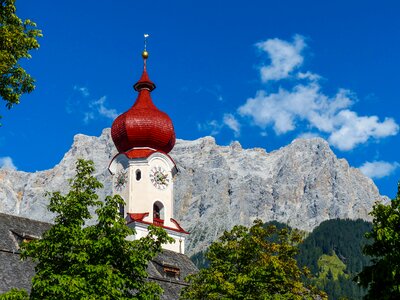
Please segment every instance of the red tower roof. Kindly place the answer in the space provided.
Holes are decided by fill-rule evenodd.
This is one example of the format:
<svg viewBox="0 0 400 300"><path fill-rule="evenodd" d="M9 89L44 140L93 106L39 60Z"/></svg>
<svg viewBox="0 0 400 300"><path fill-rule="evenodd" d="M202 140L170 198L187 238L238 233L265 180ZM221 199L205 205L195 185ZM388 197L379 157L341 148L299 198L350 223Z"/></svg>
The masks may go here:
<svg viewBox="0 0 400 300"><path fill-rule="evenodd" d="M133 148L140 147L147 147L167 153L171 151L174 146L176 138L172 122L168 115L157 108L153 103L151 97L151 91L155 89L155 84L149 78L146 68L147 53L143 53L144 63L143 73L139 81L134 85L134 89L139 92L139 94L133 106L127 111L116 118L113 123L111 129L111 133L114 144L120 153L125 152Z"/></svg>

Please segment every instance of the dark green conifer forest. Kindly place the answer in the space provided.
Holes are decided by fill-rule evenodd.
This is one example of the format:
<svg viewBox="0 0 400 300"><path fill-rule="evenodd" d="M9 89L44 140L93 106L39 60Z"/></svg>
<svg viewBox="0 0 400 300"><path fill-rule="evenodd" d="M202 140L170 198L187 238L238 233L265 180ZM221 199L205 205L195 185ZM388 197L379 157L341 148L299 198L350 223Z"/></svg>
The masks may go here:
<svg viewBox="0 0 400 300"><path fill-rule="evenodd" d="M363 220L351 220L336 219L323 222L310 233L299 247L300 252L297 258L299 266L307 266L315 277L312 280L315 285L328 294L329 299L361 299L366 291L356 284L353 279L370 261L368 257L363 254L362 249L366 242L365 233L371 230L372 224Z"/></svg>

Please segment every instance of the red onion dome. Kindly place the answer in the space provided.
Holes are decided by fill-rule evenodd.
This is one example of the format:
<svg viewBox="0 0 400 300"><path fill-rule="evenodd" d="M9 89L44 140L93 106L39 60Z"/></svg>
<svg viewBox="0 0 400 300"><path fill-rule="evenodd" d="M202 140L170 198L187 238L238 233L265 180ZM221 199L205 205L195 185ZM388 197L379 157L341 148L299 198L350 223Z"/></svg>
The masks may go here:
<svg viewBox="0 0 400 300"><path fill-rule="evenodd" d="M159 110L153 103L151 97L151 91L155 89L155 84L149 78L146 69L146 62L147 56L143 55L144 61L144 71L139 81L134 85L134 89L139 92L138 98L132 107L127 111L116 118L112 124L111 133L114 144L120 153L125 152L136 147L148 147L166 153L170 152L174 146L176 138L173 125L171 120L167 114Z"/></svg>

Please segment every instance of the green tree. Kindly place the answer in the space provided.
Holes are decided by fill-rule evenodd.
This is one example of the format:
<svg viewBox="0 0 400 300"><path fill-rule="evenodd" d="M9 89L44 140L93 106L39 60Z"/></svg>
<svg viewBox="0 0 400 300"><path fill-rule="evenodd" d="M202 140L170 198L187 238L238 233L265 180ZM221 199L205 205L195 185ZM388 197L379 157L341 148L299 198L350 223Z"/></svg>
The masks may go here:
<svg viewBox="0 0 400 300"><path fill-rule="evenodd" d="M373 241L364 247L364 253L372 257L372 264L365 267L359 275L354 279L369 290L364 299L400 299L400 207L400 182L399 181L397 195L388 206L381 203L376 203L373 208L372 212L369 214L373 216L373 227L371 231L366 234L367 238Z"/></svg>
<svg viewBox="0 0 400 300"><path fill-rule="evenodd" d="M42 36L41 30L36 29L36 24L29 19L22 21L16 14L15 0L0 0L0 97L6 101L6 106L9 110L15 104L20 103L20 96L25 93L31 93L34 89L34 79L23 69L19 63L21 58L31 59L30 50L39 48L39 44L37 38Z"/></svg>
<svg viewBox="0 0 400 300"><path fill-rule="evenodd" d="M147 280L147 266L149 261L161 251L161 245L172 240L162 228L150 227L150 232L148 236L139 240L131 241L126 238L134 233L119 214L118 206L124 203L120 196L107 197L104 203L98 200L96 190L103 186L92 174L94 170L93 162L89 161L79 160L76 165L76 175L70 182L70 190L66 196L58 192L52 193L48 210L57 214L54 226L44 233L42 239L23 244L21 254L23 258L31 257L37 264L35 269L36 274L33 278L30 299L158 299L162 291L158 285ZM98 218L97 224L85 226L86 221L92 217L88 208L92 206L98 207L96 211Z"/></svg>
<svg viewBox="0 0 400 300"><path fill-rule="evenodd" d="M318 295L325 299L324 293L318 291L313 287L304 285L301 279L309 274L306 269L300 270L294 258L298 251L297 246L301 241L301 237L298 231L294 230L290 232L285 228L278 230L272 225L265 227L260 220L256 220L251 228L236 226L229 232L225 232L219 240L211 245L205 255L209 262L209 266L201 270L197 273L186 278L190 285L184 289L181 295L181 299L204 299L211 300L216 299L220 300L227 299L314 299Z"/></svg>
<svg viewBox="0 0 400 300"><path fill-rule="evenodd" d="M0 295L0 300L27 300L29 299L29 295L28 294L25 290L21 289L12 288L9 292L5 293Z"/></svg>

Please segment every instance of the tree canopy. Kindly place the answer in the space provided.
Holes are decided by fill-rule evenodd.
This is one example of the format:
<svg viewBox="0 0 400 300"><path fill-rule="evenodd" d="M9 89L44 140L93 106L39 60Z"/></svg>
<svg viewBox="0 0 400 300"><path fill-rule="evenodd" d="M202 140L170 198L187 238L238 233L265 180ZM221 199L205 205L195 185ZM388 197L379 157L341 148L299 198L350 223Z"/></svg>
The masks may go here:
<svg viewBox="0 0 400 300"><path fill-rule="evenodd" d="M313 286L307 286L302 282L303 276L308 276L309 272L305 269L299 269L295 258L298 251L297 245L301 242L301 234L296 230L290 231L286 228L278 230L272 225L265 227L260 220L256 220L251 228L236 226L229 232L225 232L219 239L210 246L205 255L209 262L209 267L200 270L198 274L190 275L187 279L190 285L182 291L182 299L278 299L313 299L317 297L325 298L325 293L317 291Z"/></svg>
<svg viewBox="0 0 400 300"><path fill-rule="evenodd" d="M400 299L400 207L400 183L399 181L397 196L387 205L380 203L375 204L371 213L373 217L373 229L365 235L373 242L364 247L364 253L372 257L372 264L364 268L355 279L363 286L369 288L365 299Z"/></svg>
<svg viewBox="0 0 400 300"><path fill-rule="evenodd" d="M0 295L0 300L25 300L29 299L29 295L28 294L25 290L21 289L12 288L11 290L6 293Z"/></svg>
<svg viewBox="0 0 400 300"><path fill-rule="evenodd" d="M161 251L161 245L172 240L162 228L150 227L150 232L148 236L139 240L131 240L126 238L134 234L133 230L128 227L125 221L119 214L118 206L124 203L120 196L107 197L104 203L98 200L96 190L103 186L92 174L94 170L93 162L89 161L79 160L76 166L76 175L70 182L70 190L66 196L58 192L51 193L49 210L57 214L54 226L44 233L42 238L22 245L22 258L31 257L37 264L35 269L36 273L32 281L32 289L28 299L158 299L162 291L156 283L148 281L147 267L149 261ZM95 225L85 226L85 222L92 217L88 208L92 206L98 207L96 211L98 219ZM20 297L14 299L25 299L16 291L11 291Z"/></svg>
<svg viewBox="0 0 400 300"><path fill-rule="evenodd" d="M30 50L39 48L39 44L37 38L42 36L41 30L37 29L35 23L28 19L23 21L16 14L15 0L0 0L0 97L6 101L6 106L9 110L13 105L20 103L20 96L25 93L29 93L33 91L35 87L33 78L23 69L19 63L20 59L25 58L29 59L32 55L28 54Z"/></svg>

